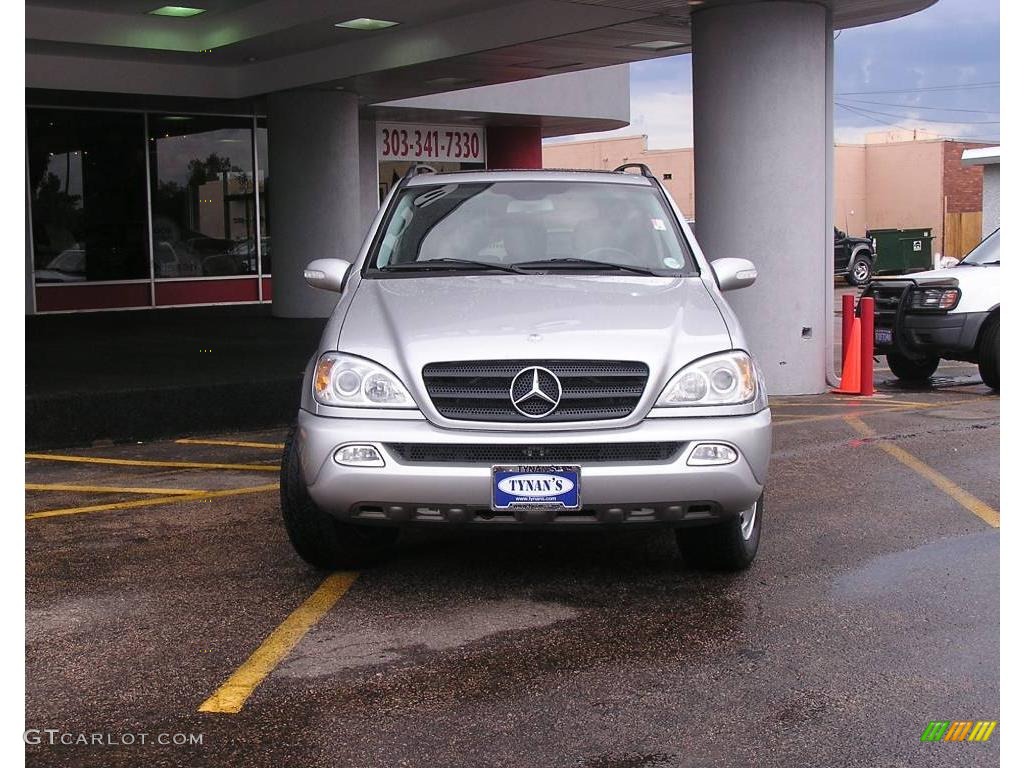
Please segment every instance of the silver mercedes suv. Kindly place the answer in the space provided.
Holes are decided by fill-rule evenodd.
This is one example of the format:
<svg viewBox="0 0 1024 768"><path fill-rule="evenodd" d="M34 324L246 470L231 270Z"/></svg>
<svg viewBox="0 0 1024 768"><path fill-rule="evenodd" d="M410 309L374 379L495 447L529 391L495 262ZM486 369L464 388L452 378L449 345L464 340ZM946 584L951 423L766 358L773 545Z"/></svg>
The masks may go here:
<svg viewBox="0 0 1024 768"><path fill-rule="evenodd" d="M685 561L696 566L732 570L748 567L757 551L764 514L764 489L771 447L771 418L763 378L723 292L749 285L757 278L753 264L737 257L707 261L674 202L646 166L625 166L615 171L492 171L437 174L418 167L392 188L355 260L319 259L309 264L304 277L313 286L341 294L305 373L298 419L286 442L281 473L281 511L297 554L318 568L363 567L385 556L403 526L415 524L486 527L673 527Z"/></svg>

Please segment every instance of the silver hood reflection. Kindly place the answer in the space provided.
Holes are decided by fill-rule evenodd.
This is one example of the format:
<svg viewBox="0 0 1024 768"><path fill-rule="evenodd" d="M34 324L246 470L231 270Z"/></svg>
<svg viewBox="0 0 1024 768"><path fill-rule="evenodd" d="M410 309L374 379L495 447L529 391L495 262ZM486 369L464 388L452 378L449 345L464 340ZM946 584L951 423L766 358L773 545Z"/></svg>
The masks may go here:
<svg viewBox="0 0 1024 768"><path fill-rule="evenodd" d="M673 373L695 359L734 347L724 318L700 277L653 277L626 275L488 275L363 279L348 288L355 291L344 318L337 349L379 362L400 376L429 419L443 424L448 422L433 410L423 385L421 371L428 363L469 360L619 360L644 362L650 370L647 390L630 422L642 418ZM621 420L599 426L621 426Z"/></svg>

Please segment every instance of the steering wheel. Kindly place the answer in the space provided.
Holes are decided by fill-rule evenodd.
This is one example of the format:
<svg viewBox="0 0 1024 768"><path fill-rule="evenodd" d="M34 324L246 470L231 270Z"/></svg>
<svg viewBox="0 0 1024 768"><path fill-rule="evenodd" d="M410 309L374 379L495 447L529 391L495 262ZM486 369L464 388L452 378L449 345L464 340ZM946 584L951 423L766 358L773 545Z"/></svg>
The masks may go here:
<svg viewBox="0 0 1024 768"><path fill-rule="evenodd" d="M591 259L593 255L606 252L623 256L630 260L634 257L633 253L617 247L609 246L600 246L589 250L583 254L580 258L587 259Z"/></svg>

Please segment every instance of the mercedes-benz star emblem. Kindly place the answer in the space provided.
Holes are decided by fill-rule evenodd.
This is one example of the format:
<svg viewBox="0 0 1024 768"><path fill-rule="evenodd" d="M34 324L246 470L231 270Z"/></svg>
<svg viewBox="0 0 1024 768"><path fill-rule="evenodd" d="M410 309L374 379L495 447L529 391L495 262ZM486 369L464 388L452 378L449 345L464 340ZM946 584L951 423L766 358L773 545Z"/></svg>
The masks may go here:
<svg viewBox="0 0 1024 768"><path fill-rule="evenodd" d="M522 369L513 377L510 389L510 397L514 408L525 417L535 419L547 416L557 408L562 396L562 387L558 378L546 368L534 366Z"/></svg>

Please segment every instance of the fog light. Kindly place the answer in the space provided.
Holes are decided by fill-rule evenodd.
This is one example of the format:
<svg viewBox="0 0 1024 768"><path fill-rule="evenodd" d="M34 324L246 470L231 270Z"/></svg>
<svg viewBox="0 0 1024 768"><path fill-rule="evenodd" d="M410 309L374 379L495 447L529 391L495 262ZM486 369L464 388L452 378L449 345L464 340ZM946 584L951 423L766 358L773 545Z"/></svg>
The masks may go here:
<svg viewBox="0 0 1024 768"><path fill-rule="evenodd" d="M697 466L724 465L734 463L738 457L737 451L729 445L714 443L702 443L694 447L687 461L688 466Z"/></svg>
<svg viewBox="0 0 1024 768"><path fill-rule="evenodd" d="M382 467L386 465L380 453L373 445L347 445L337 450L334 455L335 461L340 464L348 466L369 467Z"/></svg>

